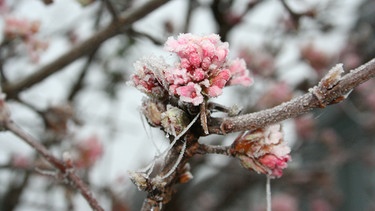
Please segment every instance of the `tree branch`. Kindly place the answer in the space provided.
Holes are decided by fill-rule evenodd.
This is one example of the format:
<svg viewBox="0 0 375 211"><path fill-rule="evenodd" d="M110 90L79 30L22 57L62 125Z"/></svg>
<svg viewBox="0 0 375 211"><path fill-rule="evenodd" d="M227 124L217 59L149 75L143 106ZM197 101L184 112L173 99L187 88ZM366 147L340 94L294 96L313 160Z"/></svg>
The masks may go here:
<svg viewBox="0 0 375 211"><path fill-rule="evenodd" d="M47 64L36 71L32 74L23 79L18 82L12 84L8 83L4 84L3 88L3 92L7 94L8 99L14 98L19 92L32 86L43 80L49 76L60 70L74 61L83 56L93 51L98 48L98 46L108 39L122 32L122 29L128 27L135 22L147 15L161 6L169 0L154 0L146 3L141 7L127 13L122 14L118 19L118 21L113 22L106 27L89 38L85 41L79 44L55 60Z"/></svg>
<svg viewBox="0 0 375 211"><path fill-rule="evenodd" d="M67 179L69 182L69 184L78 189L82 195L86 200L89 204L93 210L100 211L105 211L99 204L85 183L74 173L74 169L68 166L62 161L53 156L43 145L16 125L13 121L8 118L7 120L1 122L6 129L10 131L23 140L40 154L51 164L56 168L57 168L63 177L60 179ZM61 177L56 177L59 178Z"/></svg>
<svg viewBox="0 0 375 211"><path fill-rule="evenodd" d="M348 93L354 88L375 76L375 59L374 59L361 66L351 71L342 77L331 87L327 89L324 86L323 80L315 87L310 92L275 107L257 112L233 117L219 118L211 118L208 122L210 133L219 134L223 134L247 130L251 130L264 127L268 125L299 116L312 110L312 109L325 107L327 105L333 104L343 100ZM319 91L319 98L314 91L315 90Z"/></svg>

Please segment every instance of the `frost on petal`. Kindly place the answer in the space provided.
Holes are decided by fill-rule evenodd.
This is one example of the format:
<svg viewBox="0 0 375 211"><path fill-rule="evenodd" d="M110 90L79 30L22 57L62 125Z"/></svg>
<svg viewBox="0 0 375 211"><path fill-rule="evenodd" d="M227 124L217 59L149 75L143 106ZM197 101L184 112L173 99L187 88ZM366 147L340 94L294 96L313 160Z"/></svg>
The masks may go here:
<svg viewBox="0 0 375 211"><path fill-rule="evenodd" d="M166 68L164 74L165 79L169 84L180 85L186 84L189 80L186 69L176 68Z"/></svg>
<svg viewBox="0 0 375 211"><path fill-rule="evenodd" d="M283 138L283 134L281 130L281 125L277 124L275 124L267 127L264 134L265 134L265 143L270 144L275 144L279 143L282 139Z"/></svg>
<svg viewBox="0 0 375 211"><path fill-rule="evenodd" d="M240 160L242 165L247 169L251 169L259 173L267 174L273 177L282 177L282 170L287 167L287 163L291 160L290 152L290 148L285 144L283 139L280 125L272 125L263 129L259 129L254 131L247 131L239 136L232 145L231 153Z"/></svg>
<svg viewBox="0 0 375 211"><path fill-rule="evenodd" d="M222 89L226 84L228 81L230 77L230 75L229 70L224 69L217 73L217 75L216 75L211 78L210 79L210 85L207 89L206 91L209 97L216 97L222 94Z"/></svg>
<svg viewBox="0 0 375 211"><path fill-rule="evenodd" d="M229 65L229 69L232 76L230 82L229 80L228 85L237 85L250 86L253 82L253 78L250 77L250 73L248 69L246 69L246 64L244 60L242 59L234 59L236 60L232 60Z"/></svg>
<svg viewBox="0 0 375 211"><path fill-rule="evenodd" d="M151 57L149 58L144 58L134 63L134 67L137 72L130 77L132 81L130 84L135 86L136 88L152 97L161 98L165 97L167 94L165 87L168 86L163 74L163 70L166 69L166 65L164 63L160 58Z"/></svg>
<svg viewBox="0 0 375 211"><path fill-rule="evenodd" d="M199 82L203 80L207 77L207 75L204 70L200 69L202 68L199 68L195 69L193 73L191 75L193 81Z"/></svg>
<svg viewBox="0 0 375 211"><path fill-rule="evenodd" d="M220 88L217 86L213 86L208 88L207 89L207 94L211 97L216 97L222 94L223 90L222 92L222 88Z"/></svg>
<svg viewBox="0 0 375 211"><path fill-rule="evenodd" d="M164 48L169 51L176 53L180 58L182 64L186 65L186 60L188 61L190 66L194 68L200 67L206 70L209 66L210 67L213 63L215 67L221 67L225 62L229 51L229 47L228 43L220 41L220 36L214 34L203 36L193 35L189 33L187 34L180 34L177 38L169 37L166 43ZM183 58L185 60L182 62Z"/></svg>
<svg viewBox="0 0 375 211"><path fill-rule="evenodd" d="M203 101L203 96L201 93L202 88L199 85L192 82L189 82L186 86L182 86L177 88L176 91L179 96L181 101L191 103L196 106L202 103Z"/></svg>

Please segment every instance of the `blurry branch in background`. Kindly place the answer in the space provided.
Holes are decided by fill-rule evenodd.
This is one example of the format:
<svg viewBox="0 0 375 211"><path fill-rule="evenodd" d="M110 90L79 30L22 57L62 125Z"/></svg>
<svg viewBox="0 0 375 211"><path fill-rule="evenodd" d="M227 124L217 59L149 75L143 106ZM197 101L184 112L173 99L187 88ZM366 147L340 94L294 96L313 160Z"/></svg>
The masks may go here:
<svg viewBox="0 0 375 211"><path fill-rule="evenodd" d="M101 30L86 40L76 46L53 61L45 65L33 73L17 82L9 82L2 85L3 89L3 92L7 94L7 98L10 99L15 98L19 92L32 86L43 80L53 74L57 72L66 66L70 64L81 57L86 55L92 52L100 46L104 41L121 33L124 29L128 28L132 24L137 21L149 14L153 11L167 2L169 0L154 0L146 3L142 6L129 12L125 12L125 13L119 16L118 21L112 22Z"/></svg>
<svg viewBox="0 0 375 211"><path fill-rule="evenodd" d="M243 21L244 17L259 3L262 2L257 0L249 1L244 11L240 14L236 14L233 10L232 5L235 1L226 1L214 0L212 4L211 5L211 10L214 18L217 24L218 30L218 34L220 34L222 41L227 41L227 36L232 29Z"/></svg>
<svg viewBox="0 0 375 211"><path fill-rule="evenodd" d="M25 142L34 149L50 163L58 171L49 171L39 170L40 173L45 174L51 175L58 180L66 183L79 190L79 191L89 204L93 210L104 211L104 209L100 206L98 202L91 192L88 187L76 174L74 170L73 163L69 155L64 156L64 161L62 161L50 153L47 148L43 145L37 140L15 124L11 118L10 113L4 100L3 96L0 96L0 127L11 132Z"/></svg>
<svg viewBox="0 0 375 211"><path fill-rule="evenodd" d="M281 2L283 6L288 13L291 17L291 19L296 27L297 28L298 28L300 19L303 17L314 17L316 12L314 9L308 10L304 12L296 12L287 4L285 0L281 0Z"/></svg>
<svg viewBox="0 0 375 211"><path fill-rule="evenodd" d="M107 8L110 13L111 14L114 22L118 20L118 14L115 7L113 5L111 1L112 0L103 0L105 5L106 5Z"/></svg>
<svg viewBox="0 0 375 211"><path fill-rule="evenodd" d="M81 89L83 85L83 83L85 76L87 73L91 64L94 59L97 52L97 49L93 50L88 57L84 66L79 74L77 81L74 83L69 92L69 94L67 98L68 101L72 102L74 98Z"/></svg>
<svg viewBox="0 0 375 211"><path fill-rule="evenodd" d="M321 80L319 84L310 90L310 92L275 107L257 112L234 117L218 118L211 118L209 122L209 127L210 133L221 134L262 128L268 125L282 121L286 119L293 118L310 111L315 108L323 108L328 105L337 103L346 98L347 95L357 86L374 77L375 75L375 59L372 60L351 71L345 75L341 77L341 73L333 72L339 68L343 67L334 66L329 73Z"/></svg>

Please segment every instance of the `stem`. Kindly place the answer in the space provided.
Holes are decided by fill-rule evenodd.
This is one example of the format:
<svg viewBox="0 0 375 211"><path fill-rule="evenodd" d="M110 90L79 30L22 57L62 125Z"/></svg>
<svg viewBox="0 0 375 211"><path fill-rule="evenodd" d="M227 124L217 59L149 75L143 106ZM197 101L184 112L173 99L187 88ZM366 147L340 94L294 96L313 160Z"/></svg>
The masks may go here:
<svg viewBox="0 0 375 211"><path fill-rule="evenodd" d="M201 144L200 143L199 148L196 152L196 154L219 154L228 156L232 156L230 152L230 146L226 146L216 145L218 146L211 145Z"/></svg>
<svg viewBox="0 0 375 211"><path fill-rule="evenodd" d="M273 210L271 208L271 179L269 175L267 175L266 186L266 193L267 209L265 210L269 211Z"/></svg>

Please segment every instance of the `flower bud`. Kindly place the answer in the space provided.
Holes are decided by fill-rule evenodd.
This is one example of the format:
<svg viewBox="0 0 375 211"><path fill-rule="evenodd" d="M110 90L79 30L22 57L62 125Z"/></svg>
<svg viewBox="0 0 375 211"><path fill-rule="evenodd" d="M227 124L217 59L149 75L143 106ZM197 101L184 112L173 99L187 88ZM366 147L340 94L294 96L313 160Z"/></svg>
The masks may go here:
<svg viewBox="0 0 375 211"><path fill-rule="evenodd" d="M186 128L190 121L189 120L186 113L182 110L176 107L169 105L167 105L167 111L161 114L161 124L164 128L166 132L173 135L177 135L179 134Z"/></svg>
<svg viewBox="0 0 375 211"><path fill-rule="evenodd" d="M272 177L282 177L282 170L287 167L287 162L291 160L290 152L290 148L286 145L283 139L283 134L281 130L281 126L278 124L275 125L272 125L265 128L259 129L252 131L247 131L240 135L235 141L232 145L231 154L240 159L241 163L245 168L254 170L259 173L270 175Z"/></svg>
<svg viewBox="0 0 375 211"><path fill-rule="evenodd" d="M161 126L161 118L162 113L166 111L165 105L160 102L153 99L148 98L144 98L142 104L142 112L143 114L146 118L148 122L151 126L156 127Z"/></svg>

